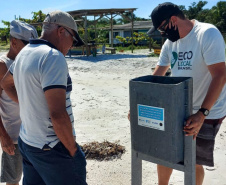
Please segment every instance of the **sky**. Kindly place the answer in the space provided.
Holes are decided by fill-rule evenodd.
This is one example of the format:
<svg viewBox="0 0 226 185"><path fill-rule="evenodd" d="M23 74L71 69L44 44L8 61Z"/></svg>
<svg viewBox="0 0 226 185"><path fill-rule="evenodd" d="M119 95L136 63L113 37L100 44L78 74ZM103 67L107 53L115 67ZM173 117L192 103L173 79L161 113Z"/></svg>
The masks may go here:
<svg viewBox="0 0 226 185"><path fill-rule="evenodd" d="M166 2L168 0L156 0L158 1L150 0L7 0L0 0L0 28L5 27L1 20L7 21L11 21L19 17L27 19L32 19L32 12L37 12L40 10L46 14L54 10L69 11L87 9L99 9L122 8L138 8L134 12L137 17L148 18L154 8L160 3ZM194 2L198 3L198 0L172 0L174 1L169 1L178 5L183 5L187 8ZM207 4L204 8L208 8L209 9L216 5L220 0L209 0ZM87 19L92 19L91 17Z"/></svg>

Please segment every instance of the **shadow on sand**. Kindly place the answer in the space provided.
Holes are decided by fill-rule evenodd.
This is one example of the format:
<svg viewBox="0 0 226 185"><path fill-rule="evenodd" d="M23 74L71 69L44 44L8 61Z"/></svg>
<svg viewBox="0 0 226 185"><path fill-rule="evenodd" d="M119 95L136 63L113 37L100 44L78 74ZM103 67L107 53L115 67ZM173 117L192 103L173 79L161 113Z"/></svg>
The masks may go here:
<svg viewBox="0 0 226 185"><path fill-rule="evenodd" d="M132 54L97 54L96 57L92 56L93 55L88 56L74 55L70 57L71 56L66 55L65 57L68 59L74 59L83 60L89 62L99 62L107 60L113 60L111 59L117 60L129 58L144 58L148 57L147 55L143 54L144 55L140 54L142 55L138 54L140 55Z"/></svg>

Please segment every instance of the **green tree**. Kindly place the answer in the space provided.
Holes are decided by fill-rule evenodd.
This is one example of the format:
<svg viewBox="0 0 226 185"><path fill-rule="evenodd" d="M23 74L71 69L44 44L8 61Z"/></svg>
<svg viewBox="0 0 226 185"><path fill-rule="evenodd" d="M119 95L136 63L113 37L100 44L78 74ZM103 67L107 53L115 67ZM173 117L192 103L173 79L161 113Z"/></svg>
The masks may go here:
<svg viewBox="0 0 226 185"><path fill-rule="evenodd" d="M0 37L6 36L6 38L9 38L10 28L10 22L6 21L2 21L2 23L7 27L5 28L1 28L0 31Z"/></svg>
<svg viewBox="0 0 226 185"><path fill-rule="evenodd" d="M131 37L127 37L125 38L120 36L116 36L117 39L121 42L125 44L131 44L133 42L135 44L137 44L142 41L147 41L147 44L149 44L153 45L154 43L153 39L146 34L147 33L139 32L140 33L134 32L133 34L133 38Z"/></svg>
<svg viewBox="0 0 226 185"><path fill-rule="evenodd" d="M207 3L207 1L199 1L198 3L194 2L188 7L190 8L186 9L185 6L181 5L180 8L184 13L187 17L189 19L197 19L198 21L210 23L214 25L223 33L225 33L226 31L226 1L220 1L214 6L210 9L204 9L204 7Z"/></svg>
<svg viewBox="0 0 226 185"><path fill-rule="evenodd" d="M99 19L98 22L98 27L101 27L109 25L109 21L110 22L108 18L102 17L104 18Z"/></svg>
<svg viewBox="0 0 226 185"><path fill-rule="evenodd" d="M203 7L209 2L205 1L199 1L198 3L194 2L190 5L192 6L189 6L188 10L185 9L183 10L188 19L197 19L201 21L203 21L198 18L201 17L202 17L204 9L203 11Z"/></svg>
<svg viewBox="0 0 226 185"><path fill-rule="evenodd" d="M133 13L133 15L131 12L127 12L123 14L121 18L116 19L116 23L119 24L123 24L130 23L132 19L132 15L133 16L133 20L136 21L145 21L149 20L149 19L138 17ZM129 18L126 18L127 17Z"/></svg>
<svg viewBox="0 0 226 185"><path fill-rule="evenodd" d="M41 10L37 12L31 12L33 13L33 17L32 22L34 23L43 22L46 16L46 14L44 14Z"/></svg>
<svg viewBox="0 0 226 185"><path fill-rule="evenodd" d="M44 20L46 16L46 14L44 14L41 10L37 12L32 12L33 16L32 19L19 18L19 20L23 21L29 24L36 23L41 23L39 24L34 24L35 27L39 36L41 35L42 28L42 24L41 24Z"/></svg>
<svg viewBox="0 0 226 185"><path fill-rule="evenodd" d="M89 20L87 21L88 29L88 42L93 41L95 41L97 43L106 43L108 41L109 37L109 31L106 29L105 28L109 26L110 22L111 21L107 18L104 17L100 19L96 22L96 39L95 36L95 20ZM116 24L116 20L114 18L113 20L113 24ZM80 28L81 30L85 30L83 29L85 28ZM82 37L84 38L84 31Z"/></svg>
<svg viewBox="0 0 226 185"><path fill-rule="evenodd" d="M10 28L9 30L10 22L6 21L2 21L2 23L7 27L5 28L0 28L0 36L1 40L6 42L6 45L8 43L7 38L9 38L9 34Z"/></svg>
<svg viewBox="0 0 226 185"><path fill-rule="evenodd" d="M120 19L119 17L116 21L117 24L123 24L130 23L133 17L134 20L137 18L135 14L131 12L126 12L122 14Z"/></svg>
<svg viewBox="0 0 226 185"><path fill-rule="evenodd" d="M207 15L206 21L211 23L215 25L221 32L226 32L226 1L219 1L215 7L214 5L210 11L210 13L208 17Z"/></svg>

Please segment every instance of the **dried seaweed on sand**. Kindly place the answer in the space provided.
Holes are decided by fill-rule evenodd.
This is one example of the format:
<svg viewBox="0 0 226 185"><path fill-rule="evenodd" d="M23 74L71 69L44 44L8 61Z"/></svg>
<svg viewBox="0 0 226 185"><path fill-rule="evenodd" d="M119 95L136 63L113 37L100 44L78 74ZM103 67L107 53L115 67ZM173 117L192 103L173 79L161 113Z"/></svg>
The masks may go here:
<svg viewBox="0 0 226 185"><path fill-rule="evenodd" d="M85 154L86 158L89 159L104 160L109 160L121 158L121 156L125 151L125 147L120 145L118 141L114 143L108 142L110 141L99 142L93 141L95 142L88 143L81 146L81 148Z"/></svg>

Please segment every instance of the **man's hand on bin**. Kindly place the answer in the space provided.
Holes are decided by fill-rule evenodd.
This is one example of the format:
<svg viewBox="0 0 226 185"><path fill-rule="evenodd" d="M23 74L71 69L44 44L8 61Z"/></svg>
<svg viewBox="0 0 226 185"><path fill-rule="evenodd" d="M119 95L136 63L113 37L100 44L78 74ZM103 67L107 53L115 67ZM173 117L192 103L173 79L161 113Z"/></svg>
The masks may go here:
<svg viewBox="0 0 226 185"><path fill-rule="evenodd" d="M130 111L129 109L128 115L128 119L130 122Z"/></svg>
<svg viewBox="0 0 226 185"><path fill-rule="evenodd" d="M185 133L186 132L185 136L192 136L193 134L193 139L195 140L202 126L205 119L205 117L202 113L198 111L198 112L192 115L187 119L186 124L184 128Z"/></svg>

